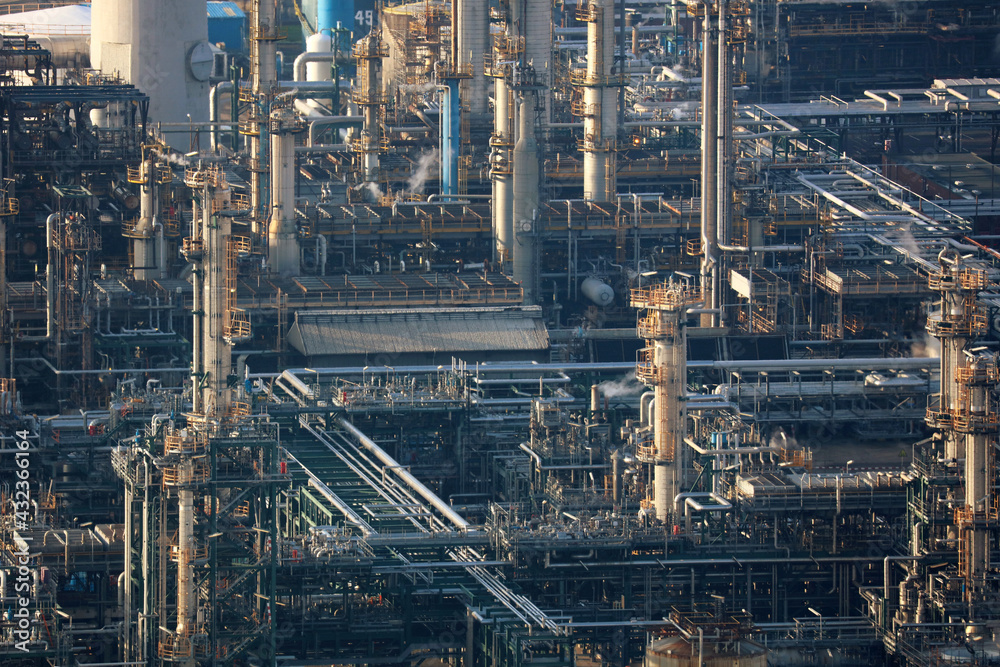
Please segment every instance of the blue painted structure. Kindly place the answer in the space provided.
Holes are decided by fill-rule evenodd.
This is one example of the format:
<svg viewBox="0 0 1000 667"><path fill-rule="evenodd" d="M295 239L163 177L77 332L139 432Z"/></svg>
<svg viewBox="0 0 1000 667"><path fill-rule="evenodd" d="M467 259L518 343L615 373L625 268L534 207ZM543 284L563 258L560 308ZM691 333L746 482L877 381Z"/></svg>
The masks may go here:
<svg viewBox="0 0 1000 667"><path fill-rule="evenodd" d="M308 26L307 35L313 31L327 34L340 22L341 26L353 32L354 41L367 34L378 19L375 10L375 0L301 0L302 13Z"/></svg>
<svg viewBox="0 0 1000 667"><path fill-rule="evenodd" d="M245 38L247 23L247 18L245 14L235 2L221 1L208 1L207 5L208 19L208 40L213 44L221 42L226 44L226 51L235 52L244 51Z"/></svg>
<svg viewBox="0 0 1000 667"><path fill-rule="evenodd" d="M459 79L445 79L444 85L441 90L440 155L440 178L441 194L448 195L457 194L458 186L458 160L460 149L460 129L461 125L460 112Z"/></svg>

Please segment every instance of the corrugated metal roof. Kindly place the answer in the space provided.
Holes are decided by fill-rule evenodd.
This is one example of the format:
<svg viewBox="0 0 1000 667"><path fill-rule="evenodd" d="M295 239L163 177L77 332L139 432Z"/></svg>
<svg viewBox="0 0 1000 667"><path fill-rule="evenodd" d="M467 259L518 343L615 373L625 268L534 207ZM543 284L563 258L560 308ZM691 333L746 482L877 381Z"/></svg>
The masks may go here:
<svg viewBox="0 0 1000 667"><path fill-rule="evenodd" d="M207 4L208 18L219 18L223 19L230 18L240 18L245 17L245 14L236 3L225 1L209 1Z"/></svg>
<svg viewBox="0 0 1000 667"><path fill-rule="evenodd" d="M46 34L50 32L55 28L72 29L67 31L72 34L89 34L91 22L91 7L87 5L73 5L11 14L0 17L0 23L20 25L26 27L30 26L33 33Z"/></svg>
<svg viewBox="0 0 1000 667"><path fill-rule="evenodd" d="M289 344L307 357L333 355L394 354L432 352L513 351L545 350L549 342L540 307L530 307L447 309L365 310L314 311L297 313L287 338Z"/></svg>

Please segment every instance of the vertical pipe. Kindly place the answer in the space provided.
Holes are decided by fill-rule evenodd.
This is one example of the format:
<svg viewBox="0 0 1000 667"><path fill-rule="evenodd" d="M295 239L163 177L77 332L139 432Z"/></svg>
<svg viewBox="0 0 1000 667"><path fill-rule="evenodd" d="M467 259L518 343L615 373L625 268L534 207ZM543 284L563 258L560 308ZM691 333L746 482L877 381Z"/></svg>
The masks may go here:
<svg viewBox="0 0 1000 667"><path fill-rule="evenodd" d="M201 386L204 375L201 350L203 342L202 338L205 319L202 302L202 286L205 276L205 262L201 259L197 261L192 276L193 298L192 307L192 411L197 414L201 412ZM208 190L207 185L202 188L201 208L199 212L203 219L212 206L208 200ZM204 237L198 228L199 224L204 228L205 224L204 220L200 223L196 216L192 223L195 230L195 235L204 242Z"/></svg>
<svg viewBox="0 0 1000 667"><path fill-rule="evenodd" d="M730 244L731 199L730 168L730 145L732 120L728 33L728 18L726 14L728 0L718 0L718 47L717 70L718 74L717 95L717 120L716 124L717 140L717 198L716 210L718 219L717 228L717 236L726 244ZM724 253L720 251L718 259L720 265L717 269L717 274L726 275L725 270Z"/></svg>
<svg viewBox="0 0 1000 667"><path fill-rule="evenodd" d="M510 103L510 92L504 79L498 77L495 82L495 111L492 161L494 166L492 173L493 183L492 208L495 238L496 259L498 263L510 261L513 250L513 193L511 171L512 156L509 147L513 145L513 136L511 119L513 114Z"/></svg>
<svg viewBox="0 0 1000 667"><path fill-rule="evenodd" d="M703 257L701 267L701 283L706 306L711 310L718 309L718 272L716 264L718 222L716 208L718 140L717 127L718 112L716 60L714 34L715 30L712 20L711 2L705 1L702 41L702 122L701 145L702 168L701 179L701 228ZM702 315L702 326L716 326L718 322L717 313L711 312Z"/></svg>
<svg viewBox="0 0 1000 667"><path fill-rule="evenodd" d="M440 168L441 190L442 194L458 194L458 162L460 143L460 112L459 79L449 79L439 89L441 93L441 103L442 119L440 125Z"/></svg>
<svg viewBox="0 0 1000 667"><path fill-rule="evenodd" d="M47 265L46 272L46 339L51 341L55 339L55 316L56 302L55 269L56 262L53 238L56 222L61 223L61 216L57 214L50 214L46 220Z"/></svg>
<svg viewBox="0 0 1000 667"><path fill-rule="evenodd" d="M514 151L514 172L513 176L514 204L514 235L513 279L520 284L523 290L523 304L533 306L536 302L537 264L537 239L535 225L539 200L539 167L535 120L535 97L533 91L525 91L519 110L519 136Z"/></svg>
<svg viewBox="0 0 1000 667"><path fill-rule="evenodd" d="M177 550L178 554L177 595L177 613L176 636L182 638L189 636L194 630L197 606L195 597L193 552L194 548L194 508L193 491L189 488L178 490L178 539ZM187 460L182 466L182 474L190 474L191 461Z"/></svg>

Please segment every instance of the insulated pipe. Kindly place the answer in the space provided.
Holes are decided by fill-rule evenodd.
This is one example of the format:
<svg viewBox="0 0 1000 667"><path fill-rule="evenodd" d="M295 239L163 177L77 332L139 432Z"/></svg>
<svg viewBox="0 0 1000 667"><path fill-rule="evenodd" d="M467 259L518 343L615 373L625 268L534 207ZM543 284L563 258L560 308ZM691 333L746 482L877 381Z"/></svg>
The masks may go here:
<svg viewBox="0 0 1000 667"><path fill-rule="evenodd" d="M692 494L685 498L685 505L692 508L693 510L703 512L707 511L711 512L731 510L733 505L724 498L715 493L708 493L706 494ZM717 504L706 505L698 501L699 497L710 498Z"/></svg>
<svg viewBox="0 0 1000 667"><path fill-rule="evenodd" d="M718 83L716 61L715 28L712 21L712 13L706 3L704 14L702 41L702 117L701 150L702 157L701 172L701 236L703 257L701 264L701 285L706 307L714 309L720 306L718 279L721 268L717 264L716 254L718 238L717 186L718 132L718 97L716 87ZM701 316L701 325L705 327L718 326L720 318L717 314L706 314Z"/></svg>
<svg viewBox="0 0 1000 667"><path fill-rule="evenodd" d="M730 143L732 138L733 112L731 101L732 90L729 78L729 53L728 28L726 12L728 0L717 0L719 29L718 36L718 57L717 62L718 82L716 90L717 102L717 120L716 124L717 138L716 183L717 241L730 243L730 221L731 211L730 180L731 167ZM719 317L718 320L721 325L724 318ZM718 307L718 304L712 304L708 307ZM719 270L726 270L723 265Z"/></svg>
<svg viewBox="0 0 1000 667"><path fill-rule="evenodd" d="M55 263L55 250L53 240L55 230L54 226L60 219L59 214L50 214L46 220L47 263L46 274L46 340L55 340L55 320L56 300L55 277L54 273Z"/></svg>
<svg viewBox="0 0 1000 667"><path fill-rule="evenodd" d="M905 358L866 357L862 358L732 361L686 361L687 368L726 370L797 370L805 368L869 370L890 369L897 370L931 368L939 363L939 357ZM580 373L601 371L624 372L635 370L635 362L604 362L600 363L513 363L479 364L477 372L481 374L489 373L536 372L540 374L555 371L562 371L568 373ZM395 366L391 372L387 367L359 367L295 368L287 369L291 374L305 373L341 376L369 374L400 373L433 373L438 370L437 365L414 365L410 366ZM278 377L280 373L254 373L249 376L254 379Z"/></svg>
<svg viewBox="0 0 1000 667"><path fill-rule="evenodd" d="M306 81L306 66L310 63L334 63L338 55L332 52L312 51L305 51L296 57L293 63L293 80L297 82Z"/></svg>
<svg viewBox="0 0 1000 667"><path fill-rule="evenodd" d="M469 522L456 513L450 506L407 471L394 459L369 438L346 419L339 419L340 425L354 435L362 446L375 455L393 472L400 477L403 481L438 510L453 524L463 531L468 530L470 526Z"/></svg>
<svg viewBox="0 0 1000 667"><path fill-rule="evenodd" d="M219 129L220 103L221 95L225 93L232 93L233 89L233 81L224 81L217 84L210 90L209 101L209 113L211 145L213 152L218 150L219 138ZM239 121L231 121L235 123Z"/></svg>
<svg viewBox="0 0 1000 667"><path fill-rule="evenodd" d="M652 401L655 399L655 392L651 391L643 393L640 399L639 419L640 423L650 424L650 409Z"/></svg>
<svg viewBox="0 0 1000 667"><path fill-rule="evenodd" d="M321 117L308 117L305 119L309 121L308 140L308 146L311 147L317 146L317 137L319 136L321 128L332 127L362 127L364 123L363 116L323 116Z"/></svg>

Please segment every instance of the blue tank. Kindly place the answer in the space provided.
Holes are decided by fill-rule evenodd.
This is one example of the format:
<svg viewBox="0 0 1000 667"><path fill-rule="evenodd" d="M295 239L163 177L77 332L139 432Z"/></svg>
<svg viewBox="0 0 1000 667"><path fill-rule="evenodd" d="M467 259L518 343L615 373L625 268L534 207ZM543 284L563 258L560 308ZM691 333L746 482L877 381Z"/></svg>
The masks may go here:
<svg viewBox="0 0 1000 667"><path fill-rule="evenodd" d="M306 36L318 32L327 32L336 27L338 21L343 28L353 31L353 37L355 41L368 33L378 20L375 9L375 0L302 0L301 6L305 21L304 30Z"/></svg>

